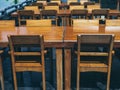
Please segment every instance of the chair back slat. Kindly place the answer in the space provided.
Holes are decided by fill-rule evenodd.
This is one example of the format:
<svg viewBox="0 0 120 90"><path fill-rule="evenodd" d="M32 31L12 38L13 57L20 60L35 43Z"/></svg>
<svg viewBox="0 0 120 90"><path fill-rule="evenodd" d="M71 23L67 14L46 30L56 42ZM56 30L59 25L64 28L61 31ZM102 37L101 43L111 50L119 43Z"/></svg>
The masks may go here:
<svg viewBox="0 0 120 90"><path fill-rule="evenodd" d="M77 16L82 15L87 16L88 10L80 9L75 9L71 11L71 15L79 15Z"/></svg>
<svg viewBox="0 0 120 90"><path fill-rule="evenodd" d="M8 36L10 42L11 42L13 48L14 46L15 45L23 45L21 46L28 45L32 45L30 46L35 45L40 45L40 42L43 40L39 38L42 38L42 34L41 36L39 35L10 35L12 36Z"/></svg>
<svg viewBox="0 0 120 90"><path fill-rule="evenodd" d="M87 35L81 35L81 42L80 40L81 43L94 44L101 44L99 45L106 44L110 44L111 41L113 36L115 35L111 35L107 34L109 35L105 34L106 35L101 34L97 35L98 34L87 34L89 35L85 34Z"/></svg>
<svg viewBox="0 0 120 90"><path fill-rule="evenodd" d="M81 3L79 2L70 2L69 4L70 6L81 5Z"/></svg>

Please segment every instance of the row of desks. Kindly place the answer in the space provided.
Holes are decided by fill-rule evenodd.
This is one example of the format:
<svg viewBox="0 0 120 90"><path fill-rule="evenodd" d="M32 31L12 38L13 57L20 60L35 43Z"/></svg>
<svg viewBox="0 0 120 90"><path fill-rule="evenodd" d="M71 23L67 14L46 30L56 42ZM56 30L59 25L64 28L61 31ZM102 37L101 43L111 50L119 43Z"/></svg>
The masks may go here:
<svg viewBox="0 0 120 90"><path fill-rule="evenodd" d="M70 16L71 15L71 11L69 10L59 10L57 13L58 16ZM120 16L120 12L117 10L110 10L109 12L109 16ZM10 15L13 17L17 17L19 15L17 14L19 13L15 12ZM33 13L36 15L40 15L40 11L37 11ZM88 15L89 17L92 13L92 11L90 10L88 10Z"/></svg>
<svg viewBox="0 0 120 90"><path fill-rule="evenodd" d="M45 42L44 43L45 47L47 47L52 48L52 47L56 48L56 63L57 81L57 90L72 90L70 89L71 85L71 53L71 49L77 41L77 35L83 33L102 34L100 33L109 34L115 34L115 38L114 47L120 47L120 26L105 26L102 25L98 26L91 26L75 27L63 26L59 27L55 26L49 27L0 27L0 47L6 47L8 46L8 42L7 35L11 34L18 35L30 35L35 34L33 35L43 34ZM62 53L64 53L64 64L65 70L63 70L63 58ZM66 87L63 87L63 74L65 78L64 82L64 86ZM64 52L62 52L62 50L64 47Z"/></svg>

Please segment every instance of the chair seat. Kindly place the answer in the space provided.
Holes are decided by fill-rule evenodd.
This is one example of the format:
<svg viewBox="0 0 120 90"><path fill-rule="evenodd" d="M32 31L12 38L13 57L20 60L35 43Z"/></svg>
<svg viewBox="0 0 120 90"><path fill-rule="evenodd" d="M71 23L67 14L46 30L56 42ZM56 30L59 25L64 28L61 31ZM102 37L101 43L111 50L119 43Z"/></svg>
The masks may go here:
<svg viewBox="0 0 120 90"><path fill-rule="evenodd" d="M92 63L94 62L90 63L91 62L87 63L82 63L81 61L80 68L79 70L82 72L90 71L94 71L99 72L97 71L102 72L107 72L108 68L107 70L108 66L106 64L102 63L94 63L96 62Z"/></svg>

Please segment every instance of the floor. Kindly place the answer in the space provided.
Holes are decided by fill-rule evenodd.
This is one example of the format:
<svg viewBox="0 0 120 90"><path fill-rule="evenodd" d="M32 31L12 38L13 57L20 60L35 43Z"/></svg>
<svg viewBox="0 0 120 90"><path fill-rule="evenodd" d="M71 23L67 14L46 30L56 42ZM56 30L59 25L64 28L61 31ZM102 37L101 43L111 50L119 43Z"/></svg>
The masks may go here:
<svg viewBox="0 0 120 90"><path fill-rule="evenodd" d="M42 90L42 84L41 79L42 81L41 75L40 73L32 72L25 72L23 73L17 73L18 85L18 90ZM102 73L96 73L92 72L94 73L81 73L81 90L105 90L105 88L106 74ZM120 54L120 52L116 50L116 52L114 56L113 57L112 67L111 76L111 87L110 85L111 89L109 90L120 90L120 58L118 58ZM46 59L45 64L47 66L46 69L46 83L47 89L45 90L56 90L56 63L55 56L52 58L55 60L51 61ZM4 58L3 65L5 85L5 90L13 90L13 86L12 86L13 84L11 72L12 72L11 69L10 59L7 55L9 55L5 53L4 55L8 57L6 57ZM76 78L75 74L72 74L71 81L72 79L71 86L71 90L76 90L76 82L75 78ZM75 61L73 64L73 69L75 66ZM77 71L73 70L71 71L74 73ZM51 69L52 67L52 71ZM53 64L50 64L51 63Z"/></svg>

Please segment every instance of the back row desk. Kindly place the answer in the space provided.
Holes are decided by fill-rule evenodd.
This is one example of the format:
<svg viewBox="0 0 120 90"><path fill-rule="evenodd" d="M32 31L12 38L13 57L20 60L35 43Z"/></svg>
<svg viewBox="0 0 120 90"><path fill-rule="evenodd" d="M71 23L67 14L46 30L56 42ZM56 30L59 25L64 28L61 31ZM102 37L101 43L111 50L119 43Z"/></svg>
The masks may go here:
<svg viewBox="0 0 120 90"><path fill-rule="evenodd" d="M71 12L72 11L65 9L67 10L59 10L57 14L59 16L70 16ZM118 16L120 15L120 12L117 10L110 10L109 13L110 16L115 16L113 15ZM14 12L10 15L13 17L17 17L18 15L18 13L16 12ZM40 11L38 10L39 11L35 11L34 14L36 15L40 15ZM91 15L92 13L92 11L90 10L88 10L88 15Z"/></svg>
<svg viewBox="0 0 120 90"><path fill-rule="evenodd" d="M70 89L71 85L71 52L71 48L73 47L77 40L77 36L75 35L82 33L90 33L99 34L103 33L108 34L115 34L115 38L114 47L120 47L120 26L113 26L107 27L100 25L102 26L97 26L73 27L65 26L64 28L63 26L61 27L54 26L50 27L4 27L6 28L0 27L0 47L6 47L8 46L8 42L7 35L11 34L18 35L23 35L39 34L43 34L44 36L45 44L44 42L45 47L52 48L52 47L56 48L56 64L57 82L57 90L72 90ZM63 65L63 61L62 50L64 47L64 64L65 70L62 70ZM64 83L64 88L63 85L63 74L65 78Z"/></svg>

